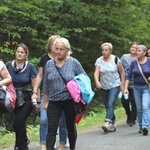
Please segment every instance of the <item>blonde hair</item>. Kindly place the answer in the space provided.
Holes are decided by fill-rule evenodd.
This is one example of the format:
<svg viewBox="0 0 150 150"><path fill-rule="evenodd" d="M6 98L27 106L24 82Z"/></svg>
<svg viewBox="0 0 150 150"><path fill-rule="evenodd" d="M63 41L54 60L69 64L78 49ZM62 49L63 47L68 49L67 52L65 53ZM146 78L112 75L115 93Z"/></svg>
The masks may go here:
<svg viewBox="0 0 150 150"><path fill-rule="evenodd" d="M108 46L110 50L113 50L113 47L111 43L108 42L104 43L101 45L102 50L104 46Z"/></svg>
<svg viewBox="0 0 150 150"><path fill-rule="evenodd" d="M57 42L60 42L64 44L66 49L68 49L68 54L69 56L72 52L71 51L71 46L68 39L61 37L62 38L58 38L54 41L54 45L56 45Z"/></svg>
<svg viewBox="0 0 150 150"><path fill-rule="evenodd" d="M54 35L50 36L47 42L46 47L46 51L47 53L51 52L51 45L53 45L55 40L58 38L60 38L60 36L58 35Z"/></svg>

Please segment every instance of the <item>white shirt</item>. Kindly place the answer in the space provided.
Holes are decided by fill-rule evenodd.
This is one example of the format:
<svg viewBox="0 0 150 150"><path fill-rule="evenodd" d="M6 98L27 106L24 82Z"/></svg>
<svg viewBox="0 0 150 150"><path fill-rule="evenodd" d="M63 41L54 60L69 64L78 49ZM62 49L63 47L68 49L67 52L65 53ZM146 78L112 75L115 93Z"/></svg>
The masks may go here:
<svg viewBox="0 0 150 150"><path fill-rule="evenodd" d="M95 65L96 67L96 65L100 67L100 78L101 88L107 90L109 90L110 89L121 85L120 76L118 72L118 68L116 62L115 64L115 55L111 55L113 56L111 60L107 62L106 63L103 59L103 56L100 57L96 60ZM118 61L117 63L120 63L121 62L119 58L118 57Z"/></svg>

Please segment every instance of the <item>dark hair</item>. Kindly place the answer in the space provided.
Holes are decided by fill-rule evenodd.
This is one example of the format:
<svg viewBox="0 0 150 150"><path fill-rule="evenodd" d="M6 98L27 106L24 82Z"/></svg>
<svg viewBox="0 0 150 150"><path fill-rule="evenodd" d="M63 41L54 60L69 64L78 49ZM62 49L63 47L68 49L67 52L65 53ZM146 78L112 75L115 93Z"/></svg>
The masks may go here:
<svg viewBox="0 0 150 150"><path fill-rule="evenodd" d="M149 50L150 48L150 46L147 46L147 50Z"/></svg>

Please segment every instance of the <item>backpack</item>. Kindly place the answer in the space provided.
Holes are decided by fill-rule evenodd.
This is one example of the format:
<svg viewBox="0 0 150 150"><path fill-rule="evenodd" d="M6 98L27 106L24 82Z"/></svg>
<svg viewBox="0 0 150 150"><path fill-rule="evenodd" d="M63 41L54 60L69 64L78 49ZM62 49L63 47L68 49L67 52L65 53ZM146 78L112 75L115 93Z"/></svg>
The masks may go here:
<svg viewBox="0 0 150 150"><path fill-rule="evenodd" d="M16 93L14 89L14 87L12 83L8 84L10 85L0 87L0 94L1 92L0 97L0 110L1 112L10 113L14 110L16 103Z"/></svg>
<svg viewBox="0 0 150 150"><path fill-rule="evenodd" d="M74 79L78 84L80 88L81 92L81 96L85 103L88 104L92 101L92 99L95 94L92 90L91 84L91 80L90 79L87 75L83 74L82 74L75 76Z"/></svg>
<svg viewBox="0 0 150 150"><path fill-rule="evenodd" d="M16 103L16 98L17 98L16 94L15 89L12 83L7 84L9 85L3 86L5 85L1 86L0 87L0 110L1 112L10 113L14 110ZM2 80L1 76L0 79L1 80Z"/></svg>

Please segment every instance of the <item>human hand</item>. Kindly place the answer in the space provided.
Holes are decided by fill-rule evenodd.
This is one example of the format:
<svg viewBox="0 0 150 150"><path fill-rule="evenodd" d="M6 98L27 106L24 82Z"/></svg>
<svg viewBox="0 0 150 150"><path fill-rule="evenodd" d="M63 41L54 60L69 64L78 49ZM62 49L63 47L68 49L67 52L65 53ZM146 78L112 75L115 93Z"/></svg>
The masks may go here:
<svg viewBox="0 0 150 150"><path fill-rule="evenodd" d="M44 101L43 108L43 109L47 110L48 104L49 102L48 101Z"/></svg>
<svg viewBox="0 0 150 150"><path fill-rule="evenodd" d="M101 83L99 82L96 83L96 88L99 89L101 88Z"/></svg>

